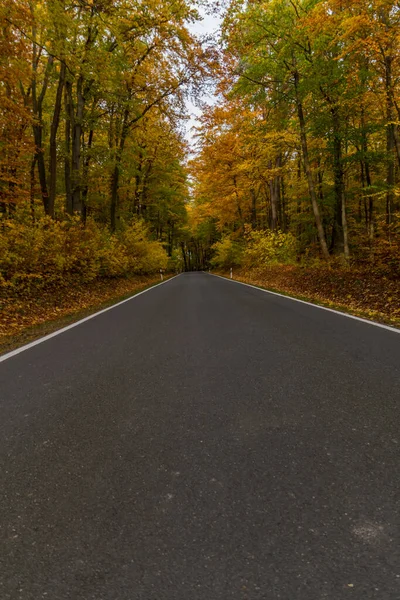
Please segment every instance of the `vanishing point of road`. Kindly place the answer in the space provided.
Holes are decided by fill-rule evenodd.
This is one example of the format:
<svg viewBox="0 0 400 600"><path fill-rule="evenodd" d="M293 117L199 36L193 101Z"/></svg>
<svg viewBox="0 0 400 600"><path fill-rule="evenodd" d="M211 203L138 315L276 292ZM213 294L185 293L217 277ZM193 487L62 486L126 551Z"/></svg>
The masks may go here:
<svg viewBox="0 0 400 600"><path fill-rule="evenodd" d="M400 339L399 333L206 274L190 272L172 280L0 363L0 600L343 600L398 600L400 596Z"/></svg>

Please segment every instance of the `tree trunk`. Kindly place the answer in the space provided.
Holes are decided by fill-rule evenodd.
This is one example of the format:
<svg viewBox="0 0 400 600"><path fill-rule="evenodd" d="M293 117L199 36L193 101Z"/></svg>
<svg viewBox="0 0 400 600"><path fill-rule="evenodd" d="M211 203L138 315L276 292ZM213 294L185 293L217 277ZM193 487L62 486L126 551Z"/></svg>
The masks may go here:
<svg viewBox="0 0 400 600"><path fill-rule="evenodd" d="M77 83L76 104L76 112L74 117L72 145L72 159L71 163L72 167L72 196L73 212L82 212L81 193L81 142L83 126L83 119L85 102L83 94L83 76L80 76Z"/></svg>
<svg viewBox="0 0 400 600"><path fill-rule="evenodd" d="M168 236L169 240L168 251L168 256L172 256L174 240L174 223L172 223L171 222Z"/></svg>
<svg viewBox="0 0 400 600"><path fill-rule="evenodd" d="M276 204L278 219L277 224L278 222L278 228L282 230L283 218L282 202L281 193L281 176L280 172L281 168L281 163L282 161L281 156L276 156L275 167L278 171L278 172L274 179L275 192Z"/></svg>
<svg viewBox="0 0 400 600"><path fill-rule="evenodd" d="M188 270L187 258L185 248L185 243L183 242L181 242L181 247L182 255L184 262L184 267L186 273Z"/></svg>
<svg viewBox="0 0 400 600"><path fill-rule="evenodd" d="M30 206L32 221L35 222L35 196L34 198L35 192L35 171L37 158L35 153L31 163L30 174Z"/></svg>
<svg viewBox="0 0 400 600"><path fill-rule="evenodd" d="M281 196L282 216L282 230L286 233L288 229L288 219L286 201L286 192L285 183L283 175L281 175L280 178L280 192Z"/></svg>
<svg viewBox="0 0 400 600"><path fill-rule="evenodd" d="M386 115L387 123L386 130L387 170L387 184L386 207L386 221L388 225L392 224L395 178L394 152L395 146L395 125L393 122L393 108L394 110L392 91L392 56L385 56L385 76L386 98Z"/></svg>
<svg viewBox="0 0 400 600"><path fill-rule="evenodd" d="M315 221L320 245L322 253L325 259L329 259L329 252L326 242L325 235L318 205L313 177L309 159L307 138L303 107L299 94L299 73L296 71L294 75L297 110L299 122L301 143L303 158L304 168L306 175Z"/></svg>
<svg viewBox="0 0 400 600"><path fill-rule="evenodd" d="M251 219L252 229L255 230L257 229L257 196L255 191L253 187L250 189L251 201Z"/></svg>
<svg viewBox="0 0 400 600"><path fill-rule="evenodd" d="M368 206L364 199L367 231L370 240L372 240L374 236L374 225L373 221L374 205L373 197L370 195L372 183L370 165L369 161L367 157L368 151L368 141L366 131L364 106L361 111L361 140L362 146L362 165L361 167L365 175L366 186L369 194Z"/></svg>
<svg viewBox="0 0 400 600"><path fill-rule="evenodd" d="M343 185L342 190L342 200L341 204L342 214L342 227L343 233L344 255L347 261L350 257L350 254L348 236L348 229L346 209L345 189Z"/></svg>
<svg viewBox="0 0 400 600"><path fill-rule="evenodd" d="M334 218L331 248L333 252L337 252L346 254L345 234L343 224L343 216L346 221L345 210L343 206L345 202L344 181L342 154L342 145L340 127L340 120L337 107L333 106L331 110L333 130L333 160L334 182L335 199Z"/></svg>
<svg viewBox="0 0 400 600"><path fill-rule="evenodd" d="M49 196L47 187L46 174L46 170L44 158L44 149L42 144L43 126L41 123L37 123L33 127L35 146L36 160L38 168L39 181L40 185L43 204L44 210L46 215L49 215Z"/></svg>
<svg viewBox="0 0 400 600"><path fill-rule="evenodd" d="M279 182L277 185L277 176L275 175L270 177L268 184L269 186L269 190L271 210L270 227L272 231L276 230L278 226L278 220L279 186ZM268 167L272 171L273 166L272 161L270 161ZM274 166L276 167L276 161Z"/></svg>
<svg viewBox="0 0 400 600"><path fill-rule="evenodd" d="M111 208L110 213L111 231L114 232L116 231L117 221L118 199L119 180L120 172L120 159L117 157L115 162L111 180Z"/></svg>
<svg viewBox="0 0 400 600"><path fill-rule="evenodd" d="M64 166L65 182L66 204L66 210L69 215L73 215L72 181L71 180L71 121L73 117L72 108L72 94L71 83L67 81L65 85L65 116L66 114L65 123L65 159Z"/></svg>
<svg viewBox="0 0 400 600"><path fill-rule="evenodd" d="M134 212L139 215L141 214L141 195L143 175L142 173L143 167L143 157L142 152L139 152L138 163L137 171L135 177L135 181L134 204Z"/></svg>
<svg viewBox="0 0 400 600"><path fill-rule="evenodd" d="M365 184L369 195L368 204L364 197L364 205L366 225L367 233L370 240L372 240L374 236L374 226L373 222L374 204L373 197L370 195L372 183L370 165L369 161L367 157L368 151L368 141L366 131L364 106L361 111L361 133L362 153L361 170L363 179L365 175Z"/></svg>
<svg viewBox="0 0 400 600"><path fill-rule="evenodd" d="M117 227L117 223L119 219L118 209L119 197L119 189L120 171L122 159L122 156L129 129L129 109L125 109L119 144L116 152L113 170L111 180L111 202L110 213L111 229L114 233Z"/></svg>
<svg viewBox="0 0 400 600"><path fill-rule="evenodd" d="M46 170L44 158L43 137L43 131L42 110L44 98L47 90L50 72L52 68L54 60L53 56L48 57L44 78L39 96L38 94L36 77L39 60L39 56L37 51L36 36L36 30L33 26L32 33L33 42L32 59L32 79L31 84L32 96L33 122L33 133L34 137L36 161L38 166L39 179L43 204L46 215L49 215L49 197L46 178Z"/></svg>
<svg viewBox="0 0 400 600"><path fill-rule="evenodd" d="M87 206L88 189L89 187L88 181L89 173L89 169L91 158L91 151L93 140L94 132L92 128L89 133L88 143L86 149L86 154L83 167L83 181L84 183L82 191L82 222L86 225L88 207Z"/></svg>
<svg viewBox="0 0 400 600"><path fill-rule="evenodd" d="M49 169L49 189L48 214L54 219L55 200L56 194L57 164L57 133L59 125L63 91L65 80L65 76L66 70L65 63L61 63L58 85L56 95L53 115L50 134L50 146Z"/></svg>
<svg viewBox="0 0 400 600"><path fill-rule="evenodd" d="M278 218L277 209L277 203L276 190L275 179L273 179L269 181L270 198L271 204L271 230L274 231L277 229Z"/></svg>
<svg viewBox="0 0 400 600"><path fill-rule="evenodd" d="M243 233L244 231L244 223L242 210L240 202L240 199L237 186L237 183L236 174L233 178L233 182L234 186L235 194L237 205L237 211L240 223L240 228Z"/></svg>

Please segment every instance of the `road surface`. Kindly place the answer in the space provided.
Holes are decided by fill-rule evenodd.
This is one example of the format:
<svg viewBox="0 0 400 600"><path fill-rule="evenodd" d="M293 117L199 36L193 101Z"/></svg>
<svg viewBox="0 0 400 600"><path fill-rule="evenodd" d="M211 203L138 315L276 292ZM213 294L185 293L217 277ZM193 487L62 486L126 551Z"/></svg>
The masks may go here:
<svg viewBox="0 0 400 600"><path fill-rule="evenodd" d="M181 276L0 364L0 528L0 600L231 600L361 600L400 599L400 494L399 471L400 443L400 334L203 273Z"/></svg>

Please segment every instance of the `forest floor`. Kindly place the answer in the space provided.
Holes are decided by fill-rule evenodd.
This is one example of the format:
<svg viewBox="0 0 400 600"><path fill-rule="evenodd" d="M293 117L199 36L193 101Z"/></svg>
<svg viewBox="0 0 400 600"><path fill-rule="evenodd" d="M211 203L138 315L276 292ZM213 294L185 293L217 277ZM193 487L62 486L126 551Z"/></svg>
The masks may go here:
<svg viewBox="0 0 400 600"><path fill-rule="evenodd" d="M309 268L297 266L275 265L261 270L237 270L232 274L235 280L247 283L275 292L287 295L371 320L399 327L400 323L400 280L371 271L340 268L317 267ZM229 277L228 273L224 272L220 275Z"/></svg>
<svg viewBox="0 0 400 600"><path fill-rule="evenodd" d="M124 278L99 279L89 283L57 288L19 297L14 295L0 297L0 354L4 353L52 332L139 292L160 282L160 274L150 276L135 276Z"/></svg>

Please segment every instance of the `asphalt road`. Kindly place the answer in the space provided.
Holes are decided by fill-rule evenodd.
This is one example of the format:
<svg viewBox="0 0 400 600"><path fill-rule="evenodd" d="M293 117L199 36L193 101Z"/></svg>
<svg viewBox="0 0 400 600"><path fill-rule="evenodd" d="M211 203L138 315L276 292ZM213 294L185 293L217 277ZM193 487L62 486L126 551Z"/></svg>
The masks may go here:
<svg viewBox="0 0 400 600"><path fill-rule="evenodd" d="M204 274L186 274L0 364L0 598L31 600L276 600L400 599L400 334Z"/></svg>

